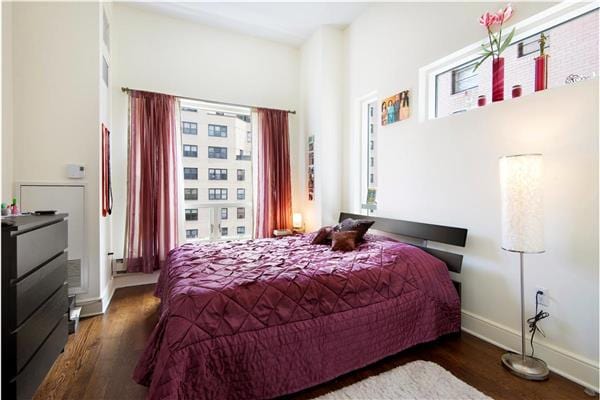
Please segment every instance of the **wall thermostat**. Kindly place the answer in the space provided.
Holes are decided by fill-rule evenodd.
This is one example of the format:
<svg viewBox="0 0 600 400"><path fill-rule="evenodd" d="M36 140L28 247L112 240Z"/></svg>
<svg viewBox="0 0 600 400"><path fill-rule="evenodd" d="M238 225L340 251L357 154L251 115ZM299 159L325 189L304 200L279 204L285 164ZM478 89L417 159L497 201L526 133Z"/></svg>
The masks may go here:
<svg viewBox="0 0 600 400"><path fill-rule="evenodd" d="M67 167L67 174L68 178L75 179L81 179L85 177L85 168L83 165L73 164L68 164Z"/></svg>

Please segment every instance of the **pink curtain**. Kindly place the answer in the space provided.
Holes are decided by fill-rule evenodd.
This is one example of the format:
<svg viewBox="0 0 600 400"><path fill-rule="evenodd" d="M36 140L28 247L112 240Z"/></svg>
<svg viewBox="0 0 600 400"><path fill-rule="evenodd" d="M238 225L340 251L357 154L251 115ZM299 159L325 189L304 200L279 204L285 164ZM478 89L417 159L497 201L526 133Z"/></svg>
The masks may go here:
<svg viewBox="0 0 600 400"><path fill-rule="evenodd" d="M273 229L292 229L291 182L288 124L288 115L286 111L267 109L258 109L259 120L258 149L257 195L256 210L255 238L273 237Z"/></svg>
<svg viewBox="0 0 600 400"><path fill-rule="evenodd" d="M162 266L169 251L177 245L178 233L178 200L176 120L176 100L172 96L132 90L129 95L130 119L128 159L128 177L125 248L125 262L128 272L140 272L151 273Z"/></svg>

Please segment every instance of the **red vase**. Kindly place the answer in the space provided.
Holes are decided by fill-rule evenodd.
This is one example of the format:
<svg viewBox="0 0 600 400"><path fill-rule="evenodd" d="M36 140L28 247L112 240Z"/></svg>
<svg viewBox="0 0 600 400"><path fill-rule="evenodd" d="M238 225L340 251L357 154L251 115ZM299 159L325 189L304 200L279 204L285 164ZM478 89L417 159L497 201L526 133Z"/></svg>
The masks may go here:
<svg viewBox="0 0 600 400"><path fill-rule="evenodd" d="M535 91L539 91L547 89L548 73L548 55L547 54L535 57Z"/></svg>
<svg viewBox="0 0 600 400"><path fill-rule="evenodd" d="M500 57L493 60L492 69L492 102L503 101L504 97L504 58Z"/></svg>

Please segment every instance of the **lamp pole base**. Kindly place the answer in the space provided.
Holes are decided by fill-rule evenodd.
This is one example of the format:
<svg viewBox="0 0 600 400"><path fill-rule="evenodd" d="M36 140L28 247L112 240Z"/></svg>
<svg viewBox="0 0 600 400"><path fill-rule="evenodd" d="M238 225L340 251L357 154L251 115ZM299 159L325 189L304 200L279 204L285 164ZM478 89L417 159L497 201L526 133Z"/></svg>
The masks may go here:
<svg viewBox="0 0 600 400"><path fill-rule="evenodd" d="M549 371L546 363L542 360L534 357L526 356L524 357L520 354L510 352L502 355L501 359L503 366L507 368L512 373L515 375L528 380L542 381L548 379Z"/></svg>

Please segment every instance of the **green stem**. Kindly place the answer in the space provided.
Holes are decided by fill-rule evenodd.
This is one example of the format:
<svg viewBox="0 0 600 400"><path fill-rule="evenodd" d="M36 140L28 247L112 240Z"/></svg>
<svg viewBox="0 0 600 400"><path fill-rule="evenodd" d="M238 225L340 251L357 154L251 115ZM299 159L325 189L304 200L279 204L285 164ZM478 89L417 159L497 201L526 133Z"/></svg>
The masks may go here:
<svg viewBox="0 0 600 400"><path fill-rule="evenodd" d="M497 42L498 50L498 58L500 58L500 48L501 44L502 28L502 23L500 26L499 33L498 44Z"/></svg>
<svg viewBox="0 0 600 400"><path fill-rule="evenodd" d="M489 27L487 27L488 33L488 37L490 44L490 50L492 53L492 60L494 60L494 54L493 45L492 38L491 40L492 35L491 31Z"/></svg>

